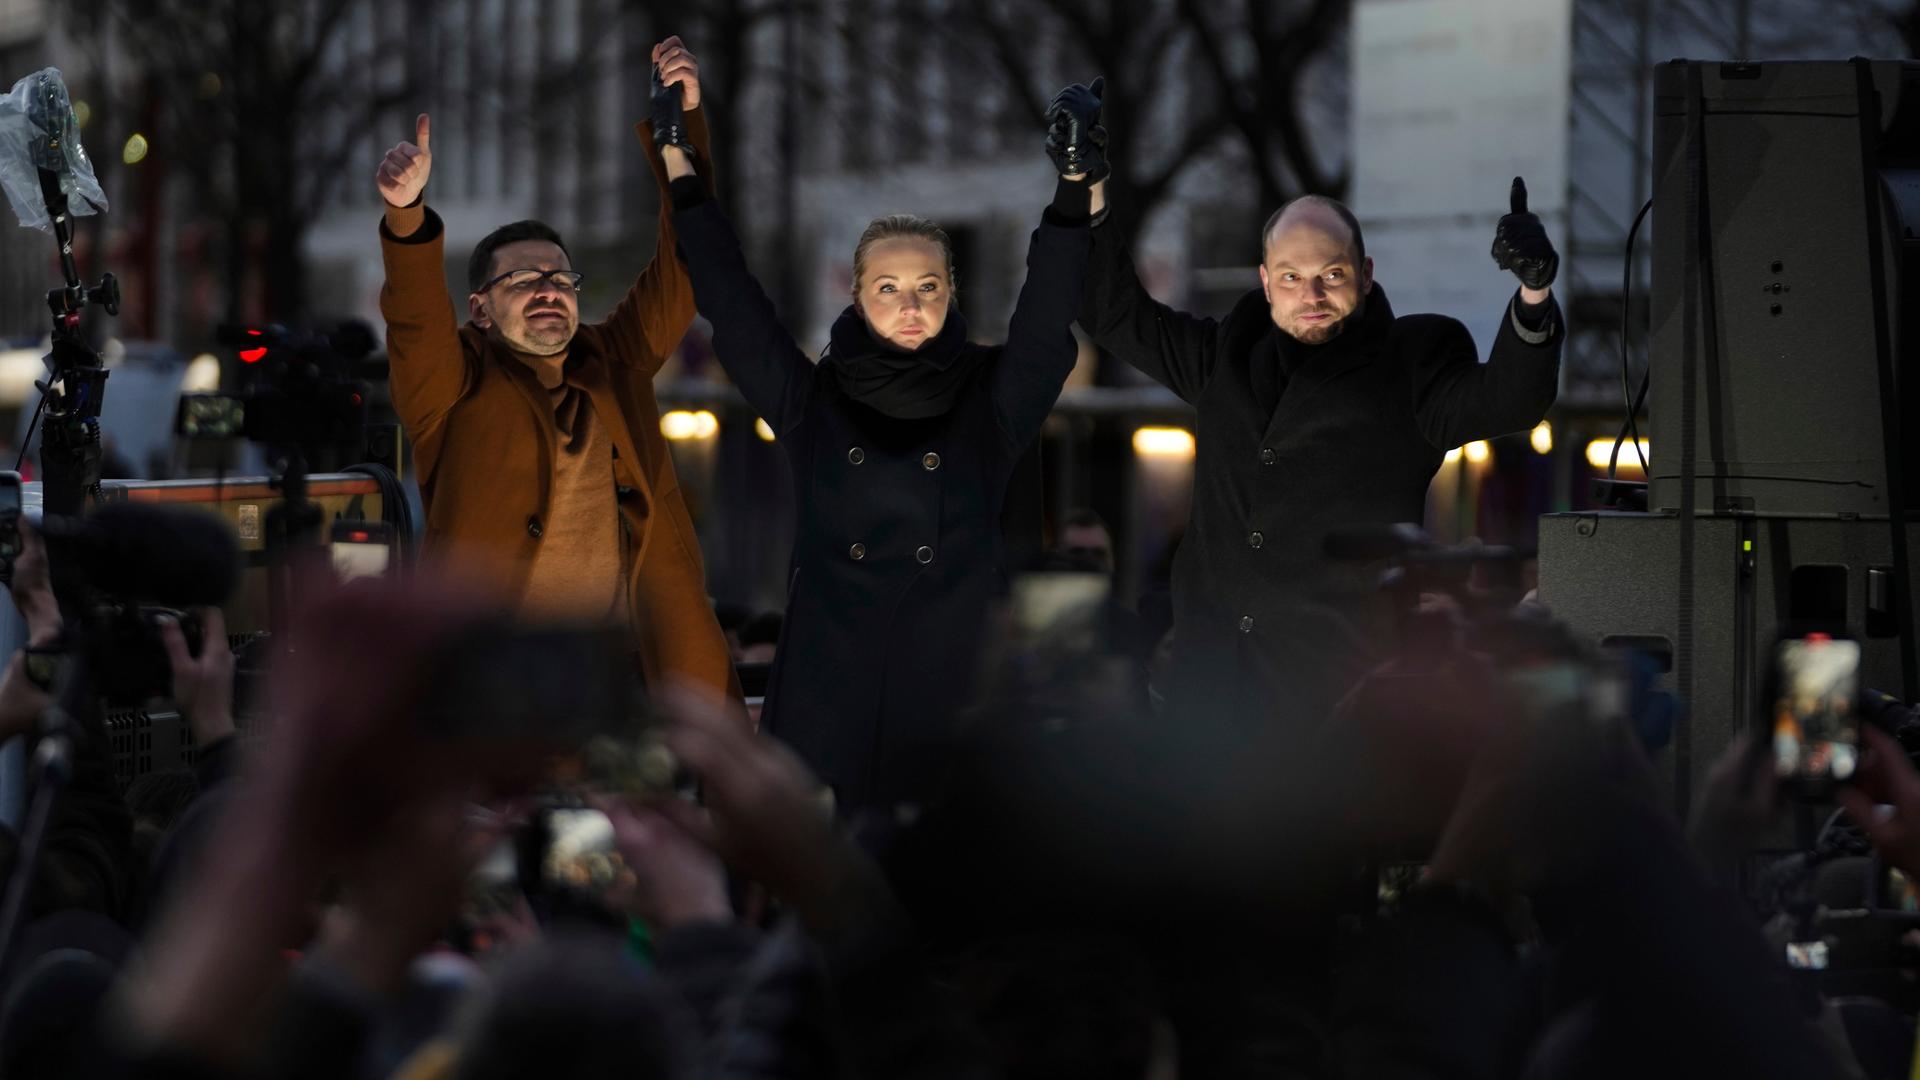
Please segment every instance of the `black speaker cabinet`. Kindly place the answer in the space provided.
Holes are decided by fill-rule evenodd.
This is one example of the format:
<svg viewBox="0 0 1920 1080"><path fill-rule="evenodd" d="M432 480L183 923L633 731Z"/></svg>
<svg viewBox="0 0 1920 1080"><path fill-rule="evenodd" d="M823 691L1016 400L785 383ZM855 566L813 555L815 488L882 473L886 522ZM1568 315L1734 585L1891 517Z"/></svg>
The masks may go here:
<svg viewBox="0 0 1920 1080"><path fill-rule="evenodd" d="M1808 514L1888 514L1881 402L1881 358L1903 377L1904 415L1920 417L1920 338L1900 325L1920 286L1920 245L1911 228L1920 218L1920 64L1896 61L1735 63L1676 61L1660 65L1655 76L1653 257L1651 291L1650 508L1673 511L1682 505L1682 450L1692 444L1697 509ZM1899 459L1906 462L1903 502L1920 508L1910 435L1897 439Z"/></svg>
<svg viewBox="0 0 1920 1080"><path fill-rule="evenodd" d="M1785 626L1813 623L1839 627L1863 643L1862 686L1903 696L1895 598L1914 591L1895 588L1888 520L1718 515L1694 519L1691 626L1682 628L1681 521L1678 515L1592 512L1545 515L1539 521L1539 598L1559 619L1599 645L1642 648L1666 658L1670 668L1661 685L1688 702L1670 747L1656 760L1682 813L1713 760L1742 732L1763 726L1762 683L1773 640ZM1908 545L1920 550L1920 525L1908 524Z"/></svg>

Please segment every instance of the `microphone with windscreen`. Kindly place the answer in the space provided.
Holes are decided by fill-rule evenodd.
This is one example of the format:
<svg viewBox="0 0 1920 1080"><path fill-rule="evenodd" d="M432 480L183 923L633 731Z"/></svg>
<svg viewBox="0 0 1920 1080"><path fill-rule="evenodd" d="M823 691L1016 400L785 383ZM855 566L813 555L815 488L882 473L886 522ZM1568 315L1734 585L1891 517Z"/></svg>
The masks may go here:
<svg viewBox="0 0 1920 1080"><path fill-rule="evenodd" d="M240 548L233 532L221 518L203 511L175 509L130 502L105 504L85 517L45 515L39 524L52 560L74 560L93 592L117 599L181 608L222 605L234 591L240 571Z"/></svg>
<svg viewBox="0 0 1920 1080"><path fill-rule="evenodd" d="M48 231L58 231L64 219L70 230L71 216L105 212L108 203L80 141L80 127L70 95L58 69L46 68L20 79L8 94L0 98L0 182L22 224Z"/></svg>
<svg viewBox="0 0 1920 1080"><path fill-rule="evenodd" d="M66 118L72 115L72 104L66 88L57 71L48 69L31 76L27 101L27 117L37 134L30 146L30 155L36 168L43 174L52 173L56 184L60 174L66 170L67 164L62 137Z"/></svg>

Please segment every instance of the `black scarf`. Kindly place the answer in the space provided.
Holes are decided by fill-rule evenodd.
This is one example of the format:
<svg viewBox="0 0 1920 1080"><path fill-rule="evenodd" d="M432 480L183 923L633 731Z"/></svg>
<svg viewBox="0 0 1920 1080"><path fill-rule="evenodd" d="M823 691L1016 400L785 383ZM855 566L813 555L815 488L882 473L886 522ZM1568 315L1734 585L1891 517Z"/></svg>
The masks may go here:
<svg viewBox="0 0 1920 1080"><path fill-rule="evenodd" d="M986 349L968 349L966 319L956 310L950 311L939 334L915 352L905 352L875 338L854 306L847 307L831 329L829 349L822 362L830 365L847 396L885 415L899 419L923 419L943 415L953 407L963 387L988 354Z"/></svg>
<svg viewBox="0 0 1920 1080"><path fill-rule="evenodd" d="M1317 344L1304 343L1274 326L1257 346L1250 373L1255 399L1265 415L1271 416L1292 377L1326 355L1375 348L1380 337L1392 324L1394 316L1383 289L1376 284L1367 298L1365 309L1357 318L1350 316L1349 321L1335 337Z"/></svg>

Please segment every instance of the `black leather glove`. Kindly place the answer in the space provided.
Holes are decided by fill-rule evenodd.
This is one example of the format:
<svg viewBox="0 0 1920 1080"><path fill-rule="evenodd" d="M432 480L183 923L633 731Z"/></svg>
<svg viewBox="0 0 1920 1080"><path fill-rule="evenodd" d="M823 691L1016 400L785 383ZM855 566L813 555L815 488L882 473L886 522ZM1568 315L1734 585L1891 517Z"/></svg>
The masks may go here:
<svg viewBox="0 0 1920 1080"><path fill-rule="evenodd" d="M662 83L657 65L651 75L650 122L654 145L661 150L669 146L677 147L690 155L694 154L694 149L688 137L683 117L682 90L678 84L668 85Z"/></svg>
<svg viewBox="0 0 1920 1080"><path fill-rule="evenodd" d="M1523 178L1515 177L1510 195L1510 213L1499 220L1491 254L1501 269L1511 270L1524 286L1535 289L1547 289L1557 276L1558 256L1540 219L1527 209L1527 192Z"/></svg>
<svg viewBox="0 0 1920 1080"><path fill-rule="evenodd" d="M1085 182L1092 183L1105 179L1111 172L1106 155L1107 131L1099 124L1104 77L1096 77L1090 85L1074 84L1062 89L1050 103L1048 110L1047 152L1061 176L1085 174Z"/></svg>

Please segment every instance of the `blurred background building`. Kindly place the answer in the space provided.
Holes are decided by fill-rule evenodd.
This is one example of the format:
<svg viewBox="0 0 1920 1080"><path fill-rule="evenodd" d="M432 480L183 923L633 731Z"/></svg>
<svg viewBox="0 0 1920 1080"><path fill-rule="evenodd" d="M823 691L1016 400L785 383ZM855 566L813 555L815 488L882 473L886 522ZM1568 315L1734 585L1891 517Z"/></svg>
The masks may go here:
<svg viewBox="0 0 1920 1080"><path fill-rule="evenodd" d="M1116 169L1111 196L1151 291L1175 307L1220 314L1256 282L1259 223L1286 197L1317 190L1352 201L1397 310L1438 309L1467 321L1484 347L1513 283L1485 255L1512 174L1523 173L1564 254L1558 290L1571 327L1560 405L1543 429L1457 451L1434 485L1430 524L1440 534L1529 542L1535 515L1587 503L1591 448L1611 440L1622 418L1622 282L1627 226L1650 192L1651 64L1670 57L1912 56L1920 31L1916 0L965 0L552 0L535 6L498 0L0 0L0 68L13 80L49 63L63 68L112 212L81 228L82 267L118 273L127 296L120 318L91 323L120 340L108 353L174 381L236 381L241 365L212 342L220 322L325 326L347 316L378 322L375 164L425 110L435 118L433 202L448 224L449 288L460 301L466 251L495 224L536 215L560 228L587 279L586 316L608 308L653 251L659 199L632 124L645 114L651 43L678 32L700 58L723 199L747 238L750 258L806 350L818 350L847 295L851 246L870 217L908 209L939 219L956 239L963 308L978 338L1000 340L1022 276L1027 237L1051 190L1040 116L1057 87L1104 73ZM1044 440L1040 503L1049 519L1091 506L1116 527L1123 592L1133 596L1161 577L1183 513L1192 444L1182 403L1088 348ZM785 465L714 363L699 324L659 385L718 596L764 608L779 604L792 519ZM31 398L55 260L43 233L0 229L0 433ZM188 466L178 449L140 445L122 455L137 472ZM1644 312L1649 231L1642 227L1632 311ZM115 412L110 383L108 431L163 430ZM1638 335L1627 352L1631 381L1645 365Z"/></svg>

